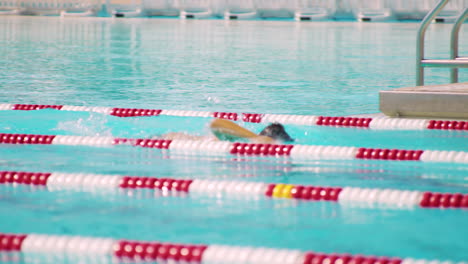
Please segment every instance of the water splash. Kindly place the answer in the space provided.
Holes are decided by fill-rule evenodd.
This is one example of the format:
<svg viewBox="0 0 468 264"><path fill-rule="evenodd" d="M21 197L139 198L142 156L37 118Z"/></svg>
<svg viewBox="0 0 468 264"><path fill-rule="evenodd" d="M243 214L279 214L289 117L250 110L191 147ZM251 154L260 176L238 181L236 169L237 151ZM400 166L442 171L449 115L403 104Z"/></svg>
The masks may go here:
<svg viewBox="0 0 468 264"><path fill-rule="evenodd" d="M112 128L108 126L108 117L105 115L95 113L91 113L87 118L80 118L76 120L66 121L62 121L58 122L56 130L65 131L70 133L74 135L95 136L112 136Z"/></svg>

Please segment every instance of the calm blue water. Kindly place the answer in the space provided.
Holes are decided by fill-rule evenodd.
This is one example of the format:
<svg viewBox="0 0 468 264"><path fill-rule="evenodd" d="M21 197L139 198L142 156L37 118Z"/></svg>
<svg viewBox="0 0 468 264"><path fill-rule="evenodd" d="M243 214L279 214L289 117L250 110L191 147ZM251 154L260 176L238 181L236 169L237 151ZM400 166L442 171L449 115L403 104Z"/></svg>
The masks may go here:
<svg viewBox="0 0 468 264"><path fill-rule="evenodd" d="M376 23L332 22L302 23L271 21L187 21L156 19L136 19L114 20L107 18L62 19L51 17L0 17L0 103L26 103L149 108L291 114L336 115L378 113L378 91L414 85L414 47L417 23ZM466 210L363 208L318 202L314 203L264 199L257 201L227 198L189 197L156 197L149 193L84 193L65 191L52 192L24 187L0 186L0 232L60 234L196 243L275 247L318 251L435 259L468 260L468 247L466 243L468 215ZM124 146L100 148L61 146L28 146L0 145L0 170L77 172L183 178L228 179L313 185L388 188L468 193L468 165L407 162L351 161L313 161L306 163L292 163L287 160L261 159L239 159L231 157L187 156ZM49 109L38 111L0 111L0 133L21 133L129 137L150 137L169 132L184 131L200 135L207 134L209 118L175 117L170 116L122 118L92 113L58 111ZM297 126L285 127L299 144L468 151L467 131L374 131L358 129ZM441 58L448 54L449 25L436 24L428 32L428 55ZM427 83L446 83L449 76L447 70L430 70ZM261 131L262 124L242 124L254 131ZM468 50L468 43L462 38L461 52ZM461 72L461 81L468 81L467 70Z"/></svg>
<svg viewBox="0 0 468 264"><path fill-rule="evenodd" d="M216 20L182 21L170 19L119 19L99 18L65 19L50 17L0 17L0 80L0 97L2 102L23 101L31 103L108 106L214 110L240 110L248 112L260 112L293 114L358 114L378 112L378 91L415 85L415 40L418 23L378 23L330 22L303 23L264 21L230 21ZM428 57L442 58L449 56L448 40L450 24L434 24L427 33ZM446 83L449 79L448 70L428 70L427 83ZM463 41L468 27L462 27L460 52L468 51L468 41ZM467 70L462 70L461 81L468 81Z"/></svg>

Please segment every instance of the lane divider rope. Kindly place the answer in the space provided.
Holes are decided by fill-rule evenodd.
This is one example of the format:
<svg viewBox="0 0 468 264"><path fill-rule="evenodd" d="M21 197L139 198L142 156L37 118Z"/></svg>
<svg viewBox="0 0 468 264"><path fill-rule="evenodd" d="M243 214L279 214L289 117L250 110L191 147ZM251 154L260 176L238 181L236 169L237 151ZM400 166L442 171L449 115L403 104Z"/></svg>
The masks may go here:
<svg viewBox="0 0 468 264"><path fill-rule="evenodd" d="M278 157L307 160L325 159L326 160L349 160L356 159L398 161L442 162L459 163L468 163L468 152L457 151L409 150L353 147L300 145L266 144L245 143L221 141L176 140L156 139L137 139L105 137L83 136L46 135L28 134L20 134L0 133L0 144L42 144L65 145L105 146L118 145L127 145L139 147L160 149L173 151L176 153L195 155L229 154L239 156L259 156Z"/></svg>
<svg viewBox="0 0 468 264"><path fill-rule="evenodd" d="M262 263L283 264L376 264L457 264L457 262L393 257L356 255L331 253L333 254L296 250L259 247L239 246L171 243L151 241L139 241L133 240L60 235L24 234L18 234L0 233L0 253L19 254L25 259L37 257L37 254L49 255L58 258L111 260L124 263L135 262L182 263L219 264L223 263L250 264Z"/></svg>
<svg viewBox="0 0 468 264"><path fill-rule="evenodd" d="M461 130L468 131L468 121L458 120L441 120L419 119L381 117L368 118L366 117L340 117L305 115L260 114L256 113L215 112L203 111L168 110L158 109L124 108L75 106L59 105L22 104L0 104L0 110L37 110L49 108L64 111L75 111L96 112L121 117L154 116L162 115L196 117L211 117L227 119L235 121L241 121L255 123L279 122L284 124L328 126L341 127L349 127L373 129L382 129L423 130L427 129L434 130Z"/></svg>
<svg viewBox="0 0 468 264"><path fill-rule="evenodd" d="M193 194L200 194L215 197L234 197L257 198L292 199L304 201L323 201L343 203L354 202L375 205L391 205L401 208L406 207L437 208L468 208L468 194L454 193L445 193L373 188L340 187L312 186L292 184L220 180L185 179L125 176L119 175L108 175L77 173L53 173L10 171L0 171L0 184L46 186L50 191L61 190L77 190L81 191L92 190L100 191L126 189L146 189L171 193L179 192Z"/></svg>

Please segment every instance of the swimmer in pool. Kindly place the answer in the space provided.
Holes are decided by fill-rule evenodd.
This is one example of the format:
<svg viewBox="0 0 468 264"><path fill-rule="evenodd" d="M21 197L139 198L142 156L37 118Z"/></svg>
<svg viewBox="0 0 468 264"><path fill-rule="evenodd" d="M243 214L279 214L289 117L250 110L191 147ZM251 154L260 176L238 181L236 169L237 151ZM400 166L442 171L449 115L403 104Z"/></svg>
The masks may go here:
<svg viewBox="0 0 468 264"><path fill-rule="evenodd" d="M257 134L247 129L242 127L231 121L224 119L214 119L209 126L214 136L199 136L189 135L185 133L169 133L162 136L163 139L173 139L196 140L212 140L235 141L246 141L254 143L285 143L295 141L287 133L282 125L278 123L273 123L264 128L259 134Z"/></svg>

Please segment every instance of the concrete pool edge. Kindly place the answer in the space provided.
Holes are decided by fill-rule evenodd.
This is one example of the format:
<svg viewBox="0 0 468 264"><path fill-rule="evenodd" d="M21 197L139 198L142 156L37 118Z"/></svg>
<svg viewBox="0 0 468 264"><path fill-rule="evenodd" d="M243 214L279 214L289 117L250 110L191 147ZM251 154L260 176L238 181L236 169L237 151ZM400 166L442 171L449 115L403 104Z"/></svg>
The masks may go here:
<svg viewBox="0 0 468 264"><path fill-rule="evenodd" d="M391 117L424 118L439 118L460 119L464 120L468 119L468 82L462 83L411 87L407 87L384 91L379 91L379 97L380 111L384 114Z"/></svg>

